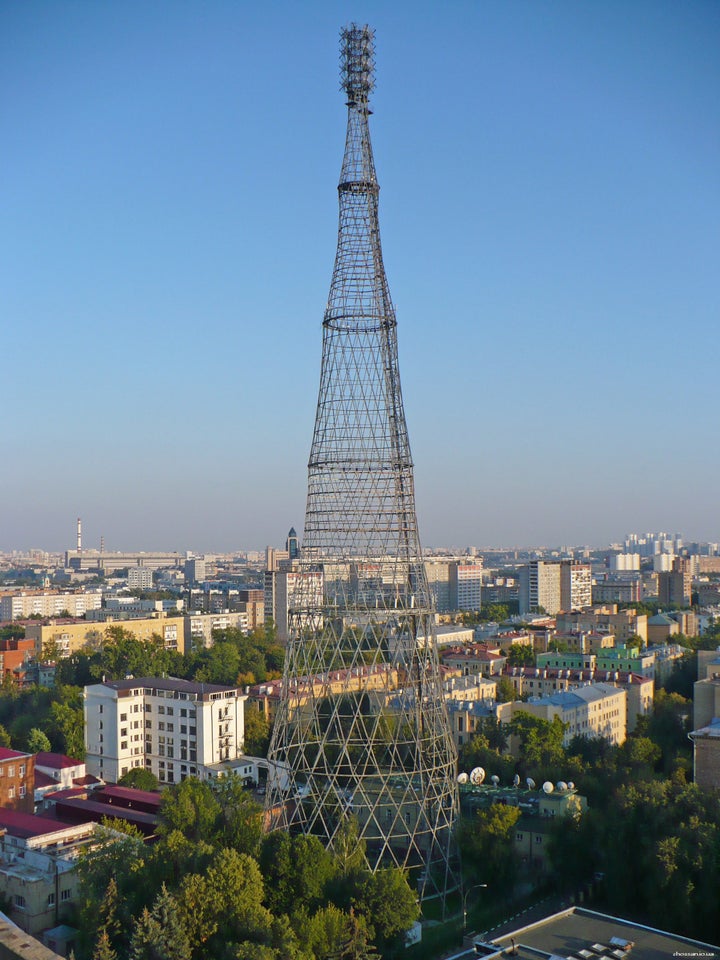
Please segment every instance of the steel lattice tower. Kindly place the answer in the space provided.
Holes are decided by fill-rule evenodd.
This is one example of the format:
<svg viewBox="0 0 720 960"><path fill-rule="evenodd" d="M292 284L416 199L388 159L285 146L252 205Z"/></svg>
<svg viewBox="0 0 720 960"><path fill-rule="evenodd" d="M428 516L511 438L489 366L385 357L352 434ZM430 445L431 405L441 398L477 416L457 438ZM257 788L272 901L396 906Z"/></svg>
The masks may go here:
<svg viewBox="0 0 720 960"><path fill-rule="evenodd" d="M322 367L316 418L310 458L305 527L300 560L295 562L288 589L290 637L269 756L278 772L269 779L267 806L269 824L316 834L331 847L341 822L349 815L356 816L371 869L391 864L411 868L422 898L441 897L458 885L452 829L457 810L456 760L439 674L432 603L424 568L415 510L413 470L400 386L395 316L383 264L378 222L378 188L369 132L369 94L373 87L374 31L353 25L341 31L341 74L348 107L347 135L339 186L339 225L337 251L323 328Z"/></svg>

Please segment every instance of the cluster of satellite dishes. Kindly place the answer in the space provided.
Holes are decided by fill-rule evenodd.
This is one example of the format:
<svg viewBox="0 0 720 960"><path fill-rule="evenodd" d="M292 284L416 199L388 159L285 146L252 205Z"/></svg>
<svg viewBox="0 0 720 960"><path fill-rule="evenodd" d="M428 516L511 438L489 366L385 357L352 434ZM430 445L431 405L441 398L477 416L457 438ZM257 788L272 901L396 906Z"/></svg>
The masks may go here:
<svg viewBox="0 0 720 960"><path fill-rule="evenodd" d="M474 786L478 786L482 784L486 777L486 771L481 767L477 767L472 769L470 773L462 772L457 775L457 782L462 785L469 782ZM569 790L574 790L575 786L573 782L558 781L555 785L550 781L545 781L542 785L542 789L545 794L551 794L556 790L559 792L565 792ZM525 779L528 790L536 790L536 783L533 778L529 777ZM491 783L497 787L501 781L498 775L492 775L490 778ZM513 781L513 787L519 788L521 781L519 774L515 774Z"/></svg>

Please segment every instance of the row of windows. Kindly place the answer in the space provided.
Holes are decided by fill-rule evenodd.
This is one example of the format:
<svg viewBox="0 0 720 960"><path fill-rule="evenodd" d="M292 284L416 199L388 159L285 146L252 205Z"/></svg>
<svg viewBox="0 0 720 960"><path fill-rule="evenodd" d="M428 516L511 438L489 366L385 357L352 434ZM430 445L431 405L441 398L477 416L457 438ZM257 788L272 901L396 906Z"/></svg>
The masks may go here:
<svg viewBox="0 0 720 960"><path fill-rule="evenodd" d="M11 765L6 768L8 777L15 777L15 765ZM18 774L20 777L24 777L26 773L26 764L21 764L18 768ZM5 768L0 764L0 777L3 776Z"/></svg>

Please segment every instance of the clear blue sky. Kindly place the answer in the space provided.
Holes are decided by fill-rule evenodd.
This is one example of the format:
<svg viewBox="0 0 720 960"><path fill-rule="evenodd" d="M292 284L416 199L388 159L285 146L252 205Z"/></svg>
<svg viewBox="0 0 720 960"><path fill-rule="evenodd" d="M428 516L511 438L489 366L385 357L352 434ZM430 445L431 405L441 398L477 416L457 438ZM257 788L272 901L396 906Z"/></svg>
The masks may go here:
<svg viewBox="0 0 720 960"><path fill-rule="evenodd" d="M338 78L338 29L352 19L376 27L377 74L372 133L381 191L381 231L390 286L398 313L403 390L415 465L420 530L425 545L606 543L630 530L672 529L692 538L720 539L720 354L720 3L667 0L304 3L179 0L5 0L0 6L0 305L3 409L0 481L0 549L73 546L76 516L83 516L86 547L104 535L107 548L226 550L282 542L289 526L303 527L307 461L318 386L322 320L336 241L338 179L346 115Z"/></svg>

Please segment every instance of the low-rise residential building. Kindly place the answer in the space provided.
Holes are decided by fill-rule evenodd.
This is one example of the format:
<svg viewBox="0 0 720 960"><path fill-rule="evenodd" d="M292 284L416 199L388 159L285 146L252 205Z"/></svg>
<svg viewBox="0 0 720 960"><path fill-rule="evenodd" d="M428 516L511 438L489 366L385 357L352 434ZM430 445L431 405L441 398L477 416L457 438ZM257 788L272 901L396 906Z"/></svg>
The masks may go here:
<svg viewBox="0 0 720 960"><path fill-rule="evenodd" d="M86 765L88 773L114 784L131 769L139 767L151 770L161 783L176 783L191 775L203 779L214 775L222 762L234 760L243 755L245 694L239 688L193 682L180 679L150 677L110 681L84 687Z"/></svg>
<svg viewBox="0 0 720 960"><path fill-rule="evenodd" d="M500 672L507 661L507 657L502 655L498 647L482 644L474 643L466 645L444 648L439 651L440 663L462 676L477 675L487 677Z"/></svg>
<svg viewBox="0 0 720 960"><path fill-rule="evenodd" d="M564 745L568 745L575 736L604 739L613 744L620 745L625 741L627 734L627 691L603 682L591 684L540 698L532 698L526 702L517 702L497 704L497 716L501 722L508 723L518 714L524 712L550 722L557 716L565 726ZM514 754L518 748L511 737L510 752Z"/></svg>
<svg viewBox="0 0 720 960"><path fill-rule="evenodd" d="M0 746L0 807L10 810L32 813L34 808L34 799L33 792L35 759L33 755Z"/></svg>
<svg viewBox="0 0 720 960"><path fill-rule="evenodd" d="M617 604L609 603L595 606L589 610L558 614L556 621L557 630L559 634L586 632L612 634L617 644L626 644L638 636L644 645L648 641L647 626L648 618L646 614L640 614L633 608L618 610Z"/></svg>
<svg viewBox="0 0 720 960"><path fill-rule="evenodd" d="M665 643L672 637L680 633L680 627L677 621L667 614L660 613L648 618L648 646L652 646L656 644Z"/></svg>
<svg viewBox="0 0 720 960"><path fill-rule="evenodd" d="M690 650L676 643L659 643L648 646L645 653L654 657L655 663L654 671L656 682L660 685L667 679L674 669L676 665Z"/></svg>
<svg viewBox="0 0 720 960"><path fill-rule="evenodd" d="M96 824L86 823L72 826L47 818L0 808L0 884L0 890L9 906L9 916L20 928L33 935L54 926L71 916L77 896L78 884L75 867L79 853L94 841Z"/></svg>
<svg viewBox="0 0 720 960"><path fill-rule="evenodd" d="M35 655L35 644L32 639L10 638L0 638L0 677L11 677L22 686L29 666Z"/></svg>
<svg viewBox="0 0 720 960"><path fill-rule="evenodd" d="M106 629L114 625L121 626L135 636L138 640L147 641L154 637L159 637L167 649L171 649L186 652L184 622L182 617L170 617L159 616L151 618L133 618L130 622L122 621L115 624L111 619L101 623L64 619L28 622L25 627L26 638L34 640L37 657L51 646L56 647L59 655L65 657L83 649L99 649L104 642Z"/></svg>
<svg viewBox="0 0 720 960"><path fill-rule="evenodd" d="M589 653L594 653L614 647L615 643L614 634L579 631L581 632L557 633L554 639L557 643L565 647L570 651L584 654Z"/></svg>

